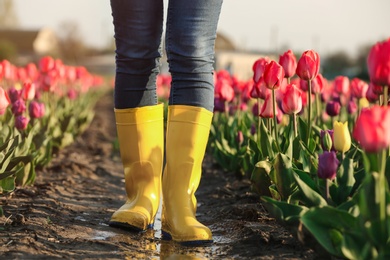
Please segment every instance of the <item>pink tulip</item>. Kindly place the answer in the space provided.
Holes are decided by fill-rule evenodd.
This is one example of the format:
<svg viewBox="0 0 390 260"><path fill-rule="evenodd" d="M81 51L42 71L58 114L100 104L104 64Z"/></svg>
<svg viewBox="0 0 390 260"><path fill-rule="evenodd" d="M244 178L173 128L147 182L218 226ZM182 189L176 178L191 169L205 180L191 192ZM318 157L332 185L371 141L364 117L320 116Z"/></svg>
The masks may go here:
<svg viewBox="0 0 390 260"><path fill-rule="evenodd" d="M259 82L260 79L263 75L265 68L265 67L270 61L271 60L267 57L262 57L255 61L252 67L253 73L253 79L255 83Z"/></svg>
<svg viewBox="0 0 390 260"><path fill-rule="evenodd" d="M2 115L6 112L5 111L11 102L9 97L8 96L7 92L1 87L0 88L0 115Z"/></svg>
<svg viewBox="0 0 390 260"><path fill-rule="evenodd" d="M274 115L273 110L273 106L272 95L268 95L265 100L261 108L260 114L259 116L263 118L273 118Z"/></svg>
<svg viewBox="0 0 390 260"><path fill-rule="evenodd" d="M55 63L55 62L53 58L49 56L44 56L46 57L41 58L39 62L39 69L41 73L47 73L51 70L54 69Z"/></svg>
<svg viewBox="0 0 390 260"><path fill-rule="evenodd" d="M312 80L318 75L320 66L320 59L319 54L312 50L309 50L304 52L299 60L297 65L296 74L303 80Z"/></svg>
<svg viewBox="0 0 390 260"><path fill-rule="evenodd" d="M300 112L302 108L302 93L300 89L293 84L289 84L286 88L286 92L284 93L281 105L284 112L284 113L289 114L296 114Z"/></svg>
<svg viewBox="0 0 390 260"><path fill-rule="evenodd" d="M25 82L23 85L22 93L21 94L23 99L26 100L30 100L34 99L36 91L36 88L34 83L29 82Z"/></svg>
<svg viewBox="0 0 390 260"><path fill-rule="evenodd" d="M292 51L293 50L288 50L279 57L279 63L283 68L285 73L285 77L288 78L289 78L295 75L295 73L297 66L297 61L295 56Z"/></svg>
<svg viewBox="0 0 390 260"><path fill-rule="evenodd" d="M390 107L385 107L374 105L373 107L369 108L362 109L360 116L357 119L353 132L352 136L360 145L364 150L370 153L376 153L380 151L389 147L390 143L390 136L389 132L390 126Z"/></svg>
<svg viewBox="0 0 390 260"><path fill-rule="evenodd" d="M221 100L225 101L230 102L234 99L235 95L234 90L232 86L228 81L224 79L221 79L217 81L215 88L216 92L216 96L220 98Z"/></svg>
<svg viewBox="0 0 390 260"><path fill-rule="evenodd" d="M368 84L364 81L358 78L353 78L350 82L351 93L353 97L360 99L361 98L365 98L368 88Z"/></svg>

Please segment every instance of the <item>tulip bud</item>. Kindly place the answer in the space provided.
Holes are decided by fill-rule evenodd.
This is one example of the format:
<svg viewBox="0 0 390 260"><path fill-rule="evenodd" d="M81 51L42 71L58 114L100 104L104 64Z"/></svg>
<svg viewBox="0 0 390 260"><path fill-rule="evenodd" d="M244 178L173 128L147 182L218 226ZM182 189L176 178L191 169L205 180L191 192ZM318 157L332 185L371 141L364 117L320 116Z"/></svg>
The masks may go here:
<svg viewBox="0 0 390 260"><path fill-rule="evenodd" d="M321 145L323 150L325 151L329 151L334 150L333 143L333 130L325 130L327 131L321 130L320 134L321 140Z"/></svg>
<svg viewBox="0 0 390 260"><path fill-rule="evenodd" d="M333 125L334 134L333 135L334 146L336 150L341 152L345 152L349 150L351 146L351 138L348 127L348 122L343 123L336 121L335 121Z"/></svg>
<svg viewBox="0 0 390 260"><path fill-rule="evenodd" d="M263 76L265 84L270 90L279 88L282 84L285 75L283 67L278 63L274 61L272 61L266 65Z"/></svg>
<svg viewBox="0 0 390 260"><path fill-rule="evenodd" d="M320 58L317 52L316 52L312 50L309 50L304 52L298 62L296 72L300 79L305 80L312 80L318 75L320 66Z"/></svg>
<svg viewBox="0 0 390 260"><path fill-rule="evenodd" d="M324 153L319 155L318 173L318 177L324 179L328 179L332 180L336 177L337 171L339 165L339 161L336 156L336 153L332 151L333 152L329 152L325 151Z"/></svg>
<svg viewBox="0 0 390 260"><path fill-rule="evenodd" d="M274 117L273 108L272 96L270 95L268 95L263 104L261 108L260 114L259 116L263 118L272 118ZM277 113L277 110L276 111Z"/></svg>
<svg viewBox="0 0 390 260"><path fill-rule="evenodd" d="M244 141L244 137L242 131L238 131L237 135L236 140L239 146L240 146L242 145Z"/></svg>

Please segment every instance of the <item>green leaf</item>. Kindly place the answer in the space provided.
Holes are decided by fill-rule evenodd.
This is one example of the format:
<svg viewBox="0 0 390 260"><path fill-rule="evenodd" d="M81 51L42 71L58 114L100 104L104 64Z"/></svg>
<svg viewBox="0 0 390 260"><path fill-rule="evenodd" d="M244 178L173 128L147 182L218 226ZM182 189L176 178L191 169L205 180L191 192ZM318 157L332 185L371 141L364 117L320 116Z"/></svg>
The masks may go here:
<svg viewBox="0 0 390 260"><path fill-rule="evenodd" d="M263 120L261 121L260 132L260 144L261 150L263 157L262 159L266 159L267 156L271 161L274 157L274 151L272 145L273 139L270 132L268 130L265 125Z"/></svg>
<svg viewBox="0 0 390 260"><path fill-rule="evenodd" d="M264 204L268 211L273 217L282 222L286 222L288 224L296 225L299 223L299 219L302 214L307 211L309 209L303 206L291 204L288 203L283 201L279 201L269 197L265 196L264 196L260 198L265 202Z"/></svg>
<svg viewBox="0 0 390 260"><path fill-rule="evenodd" d="M307 207L322 206L328 205L325 199L318 193L302 180L297 173L293 172L293 175L297 184L299 188L300 194L301 194L300 199ZM306 180L308 180L307 177Z"/></svg>
<svg viewBox="0 0 390 260"><path fill-rule="evenodd" d="M301 220L303 224L310 232L321 245L330 253L336 256L340 257L344 257L340 247L345 236L349 236L354 233L354 230L358 230L359 220L347 212L328 206L324 206L322 207L314 207L307 211L301 216Z"/></svg>
<svg viewBox="0 0 390 260"><path fill-rule="evenodd" d="M262 195L267 196L271 196L271 193L269 189L272 183L269 175L272 167L271 163L267 161L261 161L257 163L256 163L255 167L253 171L250 179L252 184L252 189L262 196Z"/></svg>
<svg viewBox="0 0 390 260"><path fill-rule="evenodd" d="M297 185L294 178L292 170L292 163L290 158L283 154L278 153L274 161L273 168L270 174L272 180L275 184L280 195L282 199L287 201L297 188Z"/></svg>
<svg viewBox="0 0 390 260"><path fill-rule="evenodd" d="M332 200L336 202L338 205L346 201L348 197L349 197L355 182L354 173L353 163L354 163L352 159L346 158L345 158L339 168L337 174L337 181L338 185L337 194L337 198L332 198Z"/></svg>

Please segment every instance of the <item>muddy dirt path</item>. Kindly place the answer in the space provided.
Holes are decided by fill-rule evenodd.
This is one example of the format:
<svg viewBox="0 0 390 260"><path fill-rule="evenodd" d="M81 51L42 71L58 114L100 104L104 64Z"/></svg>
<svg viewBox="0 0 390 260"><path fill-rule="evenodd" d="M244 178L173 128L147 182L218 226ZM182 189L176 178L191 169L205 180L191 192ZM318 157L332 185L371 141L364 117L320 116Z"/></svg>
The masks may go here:
<svg viewBox="0 0 390 260"><path fill-rule="evenodd" d="M0 197L0 203L3 207L5 216L0 218L0 259L192 259L318 259L314 251L300 244L290 233L269 217L256 195L249 193L249 180L237 181L232 174L225 173L214 164L211 157L207 155L204 161L203 176L197 194L199 204L198 211L199 220L210 227L213 233L215 242L208 247L184 247L170 241L161 241L161 226L159 214L153 230L140 234L113 228L107 225L111 215L125 200L125 195L122 168L118 155L113 152L113 142L115 138L115 127L111 92L97 103L95 111L96 115L90 127L75 143L61 151L47 168L37 172L37 179L35 185L17 190L7 196Z"/></svg>

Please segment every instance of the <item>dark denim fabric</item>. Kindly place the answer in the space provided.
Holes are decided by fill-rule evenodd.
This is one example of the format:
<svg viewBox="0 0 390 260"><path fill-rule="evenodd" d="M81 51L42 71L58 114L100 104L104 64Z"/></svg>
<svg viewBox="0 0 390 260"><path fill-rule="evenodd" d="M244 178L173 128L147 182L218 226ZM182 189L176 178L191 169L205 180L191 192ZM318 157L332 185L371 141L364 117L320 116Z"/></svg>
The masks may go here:
<svg viewBox="0 0 390 260"><path fill-rule="evenodd" d="M213 77L214 49L217 26L223 0L168 0L165 43L170 72L172 77L169 105L187 105L203 107L213 112L214 100L214 81ZM130 108L157 104L156 85L156 77L159 72L159 61L162 51L161 43L163 28L163 0L111 0L111 4L116 44L116 75L114 100L116 108Z"/></svg>

